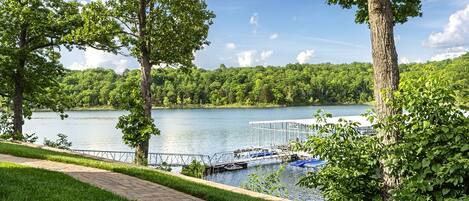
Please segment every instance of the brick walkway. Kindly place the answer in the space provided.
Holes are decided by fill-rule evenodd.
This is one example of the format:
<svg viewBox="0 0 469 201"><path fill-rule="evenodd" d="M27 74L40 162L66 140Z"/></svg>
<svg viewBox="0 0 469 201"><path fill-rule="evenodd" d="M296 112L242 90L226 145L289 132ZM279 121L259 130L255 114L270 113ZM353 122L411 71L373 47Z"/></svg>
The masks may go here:
<svg viewBox="0 0 469 201"><path fill-rule="evenodd" d="M0 161L6 162L10 162L36 168L40 168L55 171L62 172L75 178L78 180L117 194L132 200L147 201L200 201L200 199L155 183L150 182L133 177L122 174L94 168L87 167L44 160L33 159L17 157L8 155L0 154Z"/></svg>

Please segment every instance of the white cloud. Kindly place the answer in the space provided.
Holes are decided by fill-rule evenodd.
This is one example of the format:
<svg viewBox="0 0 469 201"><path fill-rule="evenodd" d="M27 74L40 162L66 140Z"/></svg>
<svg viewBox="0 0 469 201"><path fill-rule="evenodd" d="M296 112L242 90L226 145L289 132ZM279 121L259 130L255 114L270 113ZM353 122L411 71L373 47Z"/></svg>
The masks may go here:
<svg viewBox="0 0 469 201"><path fill-rule="evenodd" d="M86 66L82 64L77 62L73 62L70 66L66 67L69 69L74 70L82 70L87 68Z"/></svg>
<svg viewBox="0 0 469 201"><path fill-rule="evenodd" d="M258 13L254 13L250 18L249 22L252 26L253 25L254 30L253 31L255 35L257 33L258 21Z"/></svg>
<svg viewBox="0 0 469 201"><path fill-rule="evenodd" d="M226 49L231 50L236 49L236 44L234 43L228 43L225 45Z"/></svg>
<svg viewBox="0 0 469 201"><path fill-rule="evenodd" d="M307 62L309 60L314 56L314 52L316 52L312 49L308 50L306 50L301 52L297 55L296 60L299 62L297 63L303 64Z"/></svg>
<svg viewBox="0 0 469 201"><path fill-rule="evenodd" d="M242 67L246 67L256 65L267 65L266 61L273 55L273 51L271 50L264 50L260 52L260 54L255 50L247 50L249 51L244 51L237 54L237 57L238 65Z"/></svg>
<svg viewBox="0 0 469 201"><path fill-rule="evenodd" d="M431 57L430 61L439 61L448 59L452 59L460 56L465 54L465 53L469 52L469 49L462 47L452 47L454 48L449 48L442 52Z"/></svg>
<svg viewBox="0 0 469 201"><path fill-rule="evenodd" d="M273 52L272 50L264 50L266 51L262 51L260 55L260 61L265 61L272 56Z"/></svg>
<svg viewBox="0 0 469 201"><path fill-rule="evenodd" d="M279 34L275 33L271 35L270 36L269 38L273 40L274 39L278 38L278 35Z"/></svg>
<svg viewBox="0 0 469 201"><path fill-rule="evenodd" d="M250 23L252 25L257 26L258 24L258 13L254 13L250 18L249 24Z"/></svg>
<svg viewBox="0 0 469 201"><path fill-rule="evenodd" d="M412 63L409 61L411 60L406 57L400 57L399 59L399 63L403 64L407 64Z"/></svg>
<svg viewBox="0 0 469 201"><path fill-rule="evenodd" d="M430 46L435 47L445 47L467 45L469 42L469 5L464 9L458 11L450 16L448 22L445 26L443 32L432 33L429 37L427 42Z"/></svg>
<svg viewBox="0 0 469 201"><path fill-rule="evenodd" d="M116 65L115 66L114 70L119 73L126 71L124 70L128 68L129 60L125 59L120 59L112 64Z"/></svg>
<svg viewBox="0 0 469 201"><path fill-rule="evenodd" d="M110 60L109 56L110 57L116 56L111 54L110 54L103 51L94 49L93 48L89 48L85 51L85 55L86 65L92 67L100 67L105 63Z"/></svg>
<svg viewBox="0 0 469 201"><path fill-rule="evenodd" d="M92 68L102 67L109 68L113 68L116 72L120 73L124 71L125 69L129 67L129 60L125 57L121 55L117 55L98 50L92 48L88 48L84 53L85 61L80 63L76 62L72 63L70 66L66 67L73 70L80 70Z"/></svg>
<svg viewBox="0 0 469 201"><path fill-rule="evenodd" d="M256 51L254 50L248 50L250 51L245 51L238 54L237 61L238 59L238 64L242 67L244 67L251 66L254 60L254 55L255 57Z"/></svg>
<svg viewBox="0 0 469 201"><path fill-rule="evenodd" d="M411 59L406 57L399 57L399 63L402 64L418 63L422 63L423 61L423 60L419 58L414 60Z"/></svg>

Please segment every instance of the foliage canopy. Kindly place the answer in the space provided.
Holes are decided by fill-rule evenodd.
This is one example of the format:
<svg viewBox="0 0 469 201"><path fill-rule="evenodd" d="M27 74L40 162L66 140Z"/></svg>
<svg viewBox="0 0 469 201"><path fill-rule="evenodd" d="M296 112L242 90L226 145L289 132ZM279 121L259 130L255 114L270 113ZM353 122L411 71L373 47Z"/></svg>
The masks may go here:
<svg viewBox="0 0 469 201"><path fill-rule="evenodd" d="M75 44L72 39L65 40L82 22L79 13L79 4L74 1L52 0L0 0L0 28L0 69L0 96L3 96L8 102L12 101L13 97L16 92L21 93L24 98L24 116L27 117L31 116L30 107L46 107L56 111L63 112L65 105L63 100L60 96L60 89L56 79L64 74L64 69L59 62L60 57L59 50L61 48L71 49Z"/></svg>
<svg viewBox="0 0 469 201"><path fill-rule="evenodd" d="M422 15L421 8L421 0L390 0L392 3L392 9L395 23L403 23L407 22L409 17L416 17ZM339 5L343 8L350 9L355 6L357 7L355 18L355 22L360 24L367 23L369 19L368 8L368 0L327 0L327 3L331 5Z"/></svg>
<svg viewBox="0 0 469 201"><path fill-rule="evenodd" d="M79 40L84 41L94 41L101 37L108 41L106 48L114 52L119 52L119 49L123 47L127 48L132 56L136 57L141 62L143 51L148 51L151 66L164 65L174 65L186 67L191 67L194 56L194 51L201 49L204 45L208 45L207 37L209 26L213 23L212 19L216 16L208 9L204 1L196 0L175 1L169 0L145 0L144 8L142 8L139 1L108 0L104 2L99 1L90 3L83 8L84 26L75 32ZM144 9L145 21L143 21L140 9ZM125 54L125 50L120 52Z"/></svg>

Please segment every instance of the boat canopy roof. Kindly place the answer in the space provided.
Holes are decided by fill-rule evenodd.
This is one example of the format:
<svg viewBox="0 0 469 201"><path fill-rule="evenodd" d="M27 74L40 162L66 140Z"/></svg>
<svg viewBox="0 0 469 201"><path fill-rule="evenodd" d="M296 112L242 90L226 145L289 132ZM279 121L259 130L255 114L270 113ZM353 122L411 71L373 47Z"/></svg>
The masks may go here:
<svg viewBox="0 0 469 201"><path fill-rule="evenodd" d="M318 122L316 118L312 118L308 119L300 119L280 120L260 121L252 121L248 123L252 125L259 124L266 124L285 123L290 123L310 126L311 125L322 125L325 123L323 122ZM365 127L372 126L372 125L368 120L368 119L362 116L340 116L336 117L326 118L326 123L331 123L335 124L339 122L339 119L342 119L346 120L360 123L360 127Z"/></svg>

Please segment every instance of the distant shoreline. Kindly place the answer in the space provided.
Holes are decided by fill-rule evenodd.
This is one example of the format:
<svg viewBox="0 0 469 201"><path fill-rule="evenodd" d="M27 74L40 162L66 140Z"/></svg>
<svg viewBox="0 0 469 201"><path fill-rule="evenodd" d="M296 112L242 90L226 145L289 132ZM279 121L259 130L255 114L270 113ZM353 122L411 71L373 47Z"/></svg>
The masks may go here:
<svg viewBox="0 0 469 201"><path fill-rule="evenodd" d="M373 105L369 102L367 103L346 103L334 104L330 103L326 104L308 104L286 105L268 104L246 105L233 104L223 105L213 105L209 104L199 105L194 104L188 105L182 105L160 106L153 106L152 109L253 109L276 108L292 107L311 106L336 106L359 105ZM94 106L92 107L82 107L72 108L64 111L118 111L123 109L115 108L111 106ZM32 112L50 112L53 110L47 109L33 109Z"/></svg>

